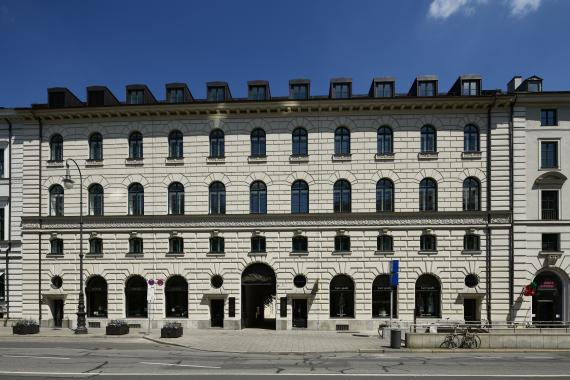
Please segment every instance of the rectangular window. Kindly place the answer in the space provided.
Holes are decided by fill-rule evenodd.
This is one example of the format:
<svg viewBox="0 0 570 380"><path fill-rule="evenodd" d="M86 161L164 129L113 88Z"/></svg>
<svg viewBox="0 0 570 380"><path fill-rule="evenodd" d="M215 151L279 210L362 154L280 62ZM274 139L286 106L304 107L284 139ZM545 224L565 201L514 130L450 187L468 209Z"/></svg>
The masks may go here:
<svg viewBox="0 0 570 380"><path fill-rule="evenodd" d="M467 251L479 251L480 249L480 236L472 234L468 234L464 236L464 250Z"/></svg>
<svg viewBox="0 0 570 380"><path fill-rule="evenodd" d="M208 101L212 101L219 102L225 101L225 88L223 87L209 87L208 90Z"/></svg>
<svg viewBox="0 0 570 380"><path fill-rule="evenodd" d="M50 254L55 255L63 255L63 240L61 239L52 239L50 242Z"/></svg>
<svg viewBox="0 0 570 380"><path fill-rule="evenodd" d="M337 84L333 84L333 90L334 98L338 99L343 98L349 98L350 96L350 84L348 83L335 83Z"/></svg>
<svg viewBox="0 0 570 380"><path fill-rule="evenodd" d="M4 149L0 149L0 178L4 178L5 176L5 151Z"/></svg>
<svg viewBox="0 0 570 380"><path fill-rule="evenodd" d="M280 300L280 317L282 318L286 318L287 316L287 297L281 297Z"/></svg>
<svg viewBox="0 0 570 380"><path fill-rule="evenodd" d="M0 208L0 241L4 241L5 239L5 208Z"/></svg>
<svg viewBox="0 0 570 380"><path fill-rule="evenodd" d="M129 241L129 253L136 254L142 254L143 252L143 240L140 238L131 238Z"/></svg>
<svg viewBox="0 0 570 380"><path fill-rule="evenodd" d="M102 239L98 238L91 238L89 242L89 246L90 248L89 253L92 254L102 254L103 250L102 248L103 244Z"/></svg>
<svg viewBox="0 0 570 380"><path fill-rule="evenodd" d="M295 252L307 252L308 250L308 241L307 237L303 236L294 236L292 239L292 251Z"/></svg>
<svg viewBox="0 0 570 380"><path fill-rule="evenodd" d="M184 89L182 88L169 88L167 91L167 101L170 103L183 103L184 101Z"/></svg>
<svg viewBox="0 0 570 380"><path fill-rule="evenodd" d="M105 104L105 92L102 90L92 90L88 92L88 105L91 106L104 106Z"/></svg>
<svg viewBox="0 0 570 380"><path fill-rule="evenodd" d="M393 84L390 82L378 82L376 83L375 92L375 96L378 97L393 97L394 92L393 88Z"/></svg>
<svg viewBox="0 0 570 380"><path fill-rule="evenodd" d="M546 234L542 234L542 251L559 252L560 250L560 234L556 233L544 233Z"/></svg>
<svg viewBox="0 0 570 380"><path fill-rule="evenodd" d="M557 110L555 109L542 109L541 112L541 126L555 126L558 124L557 117Z"/></svg>
<svg viewBox="0 0 570 380"><path fill-rule="evenodd" d="M386 235L381 235L377 237L377 250L380 251L385 252L389 252L393 251L393 240L392 236Z"/></svg>
<svg viewBox="0 0 570 380"><path fill-rule="evenodd" d="M431 252L437 251L436 250L436 237L433 235L429 235L425 234L427 235L422 235L420 239L420 251Z"/></svg>
<svg viewBox="0 0 570 380"><path fill-rule="evenodd" d="M128 103L131 104L144 104L144 91L142 90L129 90L128 95Z"/></svg>
<svg viewBox="0 0 570 380"><path fill-rule="evenodd" d="M527 85L527 91L530 92L541 92L541 85L540 81L529 81Z"/></svg>
<svg viewBox="0 0 570 380"><path fill-rule="evenodd" d="M558 141L542 141L540 146L541 150L541 166L540 164L541 169L545 169L558 168Z"/></svg>
<svg viewBox="0 0 570 380"><path fill-rule="evenodd" d="M169 249L170 253L180 254L183 253L184 249L183 239L178 237L174 237L176 238L171 238L169 242Z"/></svg>
<svg viewBox="0 0 570 380"><path fill-rule="evenodd" d="M258 253L262 253L266 252L266 242L265 237L261 236L256 236L251 238L251 252Z"/></svg>
<svg viewBox="0 0 570 380"><path fill-rule="evenodd" d="M558 200L559 196L559 192L556 190L541 190L541 220L559 220L559 204Z"/></svg>
<svg viewBox="0 0 570 380"><path fill-rule="evenodd" d="M228 300L228 317L232 318L235 317L235 307L236 301L235 297L229 297Z"/></svg>
<svg viewBox="0 0 570 380"><path fill-rule="evenodd" d="M224 245L224 237L215 236L210 238L210 252L213 253L224 253L225 248Z"/></svg>
<svg viewBox="0 0 570 380"><path fill-rule="evenodd" d="M296 84L290 86L290 96L292 99L299 100L304 100L308 99L309 93L308 85L304 84Z"/></svg>
<svg viewBox="0 0 570 380"><path fill-rule="evenodd" d="M350 236L342 235L338 235L340 236L335 236L335 242L334 240L335 246L335 251L340 252L349 252L351 248L350 240Z"/></svg>
<svg viewBox="0 0 570 380"><path fill-rule="evenodd" d="M435 82L431 81L420 81L418 84L418 96L435 96Z"/></svg>
<svg viewBox="0 0 570 380"><path fill-rule="evenodd" d="M478 85L478 81L463 81L462 84L462 96L477 96L479 92Z"/></svg>
<svg viewBox="0 0 570 380"><path fill-rule="evenodd" d="M251 86L249 96L251 100L266 100L267 96L266 86Z"/></svg>

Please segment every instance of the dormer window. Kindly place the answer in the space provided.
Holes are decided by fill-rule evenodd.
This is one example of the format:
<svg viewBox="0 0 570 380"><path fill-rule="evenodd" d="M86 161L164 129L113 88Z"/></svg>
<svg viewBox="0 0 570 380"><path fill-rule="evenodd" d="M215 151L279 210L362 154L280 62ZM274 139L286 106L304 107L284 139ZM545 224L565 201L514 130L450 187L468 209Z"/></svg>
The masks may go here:
<svg viewBox="0 0 570 380"><path fill-rule="evenodd" d="M172 88L168 88L167 91L167 99L168 103L183 103L184 101L184 89L182 88L178 88L174 87Z"/></svg>
<svg viewBox="0 0 570 380"><path fill-rule="evenodd" d="M350 83L333 83L332 88L332 92L333 98L337 99L341 99L350 98L351 96L351 88Z"/></svg>
<svg viewBox="0 0 570 380"><path fill-rule="evenodd" d="M130 90L128 91L127 102L129 104L143 104L144 102L144 92L141 88L141 90L137 89L138 90Z"/></svg>
<svg viewBox="0 0 570 380"><path fill-rule="evenodd" d="M466 80L462 82L462 96L477 96L479 93L479 81L475 80Z"/></svg>
<svg viewBox="0 0 570 380"><path fill-rule="evenodd" d="M48 98L48 103L50 108L61 108L65 107L65 93L63 92L50 92Z"/></svg>
<svg viewBox="0 0 570 380"><path fill-rule="evenodd" d="M527 91L530 92L541 92L542 90L542 84L540 80L528 80L527 85Z"/></svg>
<svg viewBox="0 0 570 380"><path fill-rule="evenodd" d="M222 86L214 86L208 88L208 101L221 102L225 101L225 88Z"/></svg>
<svg viewBox="0 0 570 380"><path fill-rule="evenodd" d="M249 98L252 100L256 100L260 101L268 99L267 98L267 90L266 86L262 85L257 85L253 86L249 86Z"/></svg>
<svg viewBox="0 0 570 380"><path fill-rule="evenodd" d="M105 104L105 91L103 90L93 90L88 92L88 96L87 103L88 101L88 106L104 106Z"/></svg>
<svg viewBox="0 0 570 380"><path fill-rule="evenodd" d="M309 97L309 85L307 84L291 84L290 87L290 97L291 99L300 100L307 100Z"/></svg>
<svg viewBox="0 0 570 380"><path fill-rule="evenodd" d="M418 82L418 96L424 97L435 96L436 94L436 82L434 81L422 81Z"/></svg>
<svg viewBox="0 0 570 380"><path fill-rule="evenodd" d="M376 82L375 89L375 97L393 97L394 95L394 84L391 82Z"/></svg>

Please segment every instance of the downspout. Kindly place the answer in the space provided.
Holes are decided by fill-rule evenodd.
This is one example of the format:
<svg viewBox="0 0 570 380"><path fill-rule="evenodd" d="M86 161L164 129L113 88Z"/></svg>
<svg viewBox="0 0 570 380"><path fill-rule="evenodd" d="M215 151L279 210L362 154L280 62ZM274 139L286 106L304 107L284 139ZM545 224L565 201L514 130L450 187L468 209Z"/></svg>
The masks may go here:
<svg viewBox="0 0 570 380"><path fill-rule="evenodd" d="M491 198L491 145L491 119L492 107L496 101L496 94L493 105L489 105L487 119L487 131L486 142L487 156L486 169L487 173L486 182L486 205L487 211L486 234L486 254L485 258L486 264L485 266L486 270L486 302L487 320L490 325L492 320L491 305L491 260L491 231L490 227L491 217L491 213L490 215L492 205Z"/></svg>
<svg viewBox="0 0 570 380"><path fill-rule="evenodd" d="M510 215L509 238L509 318L509 322L512 322L513 318L514 296L514 145L513 147L514 139L514 109L518 98L518 94L515 94L514 100L511 101L509 131L509 209Z"/></svg>
<svg viewBox="0 0 570 380"><path fill-rule="evenodd" d="M8 145L9 174L8 178L9 192L8 196L9 202L7 223L8 229L7 238L8 242L8 246L6 252L5 286L6 310L6 318L9 319L10 313L10 291L9 287L10 283L9 278L9 257L11 252L12 244L11 234L12 228L11 219L12 213L11 211L13 206L12 197L12 124L9 119L5 118L6 123L7 121L9 134Z"/></svg>
<svg viewBox="0 0 570 380"><path fill-rule="evenodd" d="M42 198L42 152L43 124L41 118L35 118L38 120L39 130L38 142L39 156L38 169L39 167L38 180L38 206L39 226L40 232L38 232L38 310L39 322L41 325L42 315L42 295L41 286L42 264L42 235L41 231L42 227L42 206L41 202Z"/></svg>

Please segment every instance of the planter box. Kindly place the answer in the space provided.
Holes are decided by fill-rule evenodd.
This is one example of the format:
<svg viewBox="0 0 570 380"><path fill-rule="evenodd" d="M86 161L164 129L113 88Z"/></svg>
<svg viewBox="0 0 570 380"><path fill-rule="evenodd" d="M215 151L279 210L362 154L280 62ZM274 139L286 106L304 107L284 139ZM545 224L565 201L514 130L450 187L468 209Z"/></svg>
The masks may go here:
<svg viewBox="0 0 570 380"><path fill-rule="evenodd" d="M127 325L123 326L106 326L106 335L124 335L129 333L129 326Z"/></svg>
<svg viewBox="0 0 570 380"><path fill-rule="evenodd" d="M22 335L35 334L39 333L39 326L37 325L35 326L13 326L13 334Z"/></svg>
<svg viewBox="0 0 570 380"><path fill-rule="evenodd" d="M174 328L168 328L165 327L161 328L161 338L178 338L182 336L183 334L183 329L182 327Z"/></svg>

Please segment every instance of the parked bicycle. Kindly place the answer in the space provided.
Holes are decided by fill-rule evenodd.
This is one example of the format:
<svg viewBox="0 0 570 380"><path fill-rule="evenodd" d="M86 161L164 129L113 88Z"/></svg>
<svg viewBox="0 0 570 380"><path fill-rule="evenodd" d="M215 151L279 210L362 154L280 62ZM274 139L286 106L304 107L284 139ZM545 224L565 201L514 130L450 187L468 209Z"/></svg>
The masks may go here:
<svg viewBox="0 0 570 380"><path fill-rule="evenodd" d="M456 327L453 332L448 334L443 341L440 346L441 348L452 349L458 348L471 349L478 349L481 345L481 340L478 334L470 331L469 328L466 329L462 332L458 332Z"/></svg>

